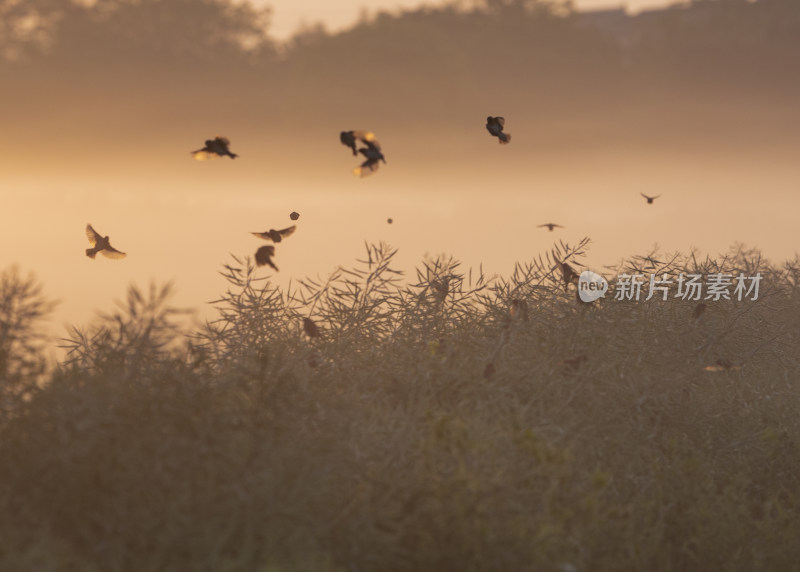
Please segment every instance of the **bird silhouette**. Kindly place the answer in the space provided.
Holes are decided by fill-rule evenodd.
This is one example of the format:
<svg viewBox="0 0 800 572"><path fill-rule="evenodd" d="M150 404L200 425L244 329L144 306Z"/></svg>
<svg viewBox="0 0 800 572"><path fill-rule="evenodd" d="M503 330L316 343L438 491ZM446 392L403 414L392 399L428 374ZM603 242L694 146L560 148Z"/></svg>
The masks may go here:
<svg viewBox="0 0 800 572"><path fill-rule="evenodd" d="M430 280L430 285L435 301L442 304L445 300L450 290L450 276L445 276L438 279Z"/></svg>
<svg viewBox="0 0 800 572"><path fill-rule="evenodd" d="M121 259L126 257L126 253L119 251L111 246L109 240L109 236L102 236L101 234L94 230L90 223L86 225L86 234L89 241L94 248L86 249L86 256L94 260L98 252L111 259Z"/></svg>
<svg viewBox="0 0 800 572"><path fill-rule="evenodd" d="M231 153L229 149L230 141L224 137L217 136L214 140L206 140L203 148L190 152L196 160L207 160L214 159L218 157L227 156L234 160L239 155Z"/></svg>
<svg viewBox="0 0 800 572"><path fill-rule="evenodd" d="M544 224L538 225L537 229L538 228L547 227L550 232L551 230L551 232L556 228L564 228L564 227L558 224L552 223L546 223Z"/></svg>
<svg viewBox="0 0 800 572"><path fill-rule="evenodd" d="M651 197L651 196L646 195L643 193L639 193L647 200L647 204L653 204L654 200L660 197L660 195Z"/></svg>
<svg viewBox="0 0 800 572"><path fill-rule="evenodd" d="M267 231L261 232L251 232L255 236L261 238L265 240L271 240L276 243L281 242L283 238L287 237L294 233L296 229L296 224L289 227L281 230L271 229Z"/></svg>
<svg viewBox="0 0 800 572"><path fill-rule="evenodd" d="M695 307L692 313L692 317L695 321L699 320L704 313L707 307L706 303L700 302Z"/></svg>
<svg viewBox="0 0 800 572"><path fill-rule="evenodd" d="M511 139L511 135L503 132L505 120L504 117L496 117L488 116L487 119L486 128L492 136L498 137L499 143L501 144L505 144L509 143Z"/></svg>
<svg viewBox="0 0 800 572"><path fill-rule="evenodd" d="M356 139L354 131L342 131L340 134L340 142L344 145L352 149L353 156L357 156Z"/></svg>
<svg viewBox="0 0 800 572"><path fill-rule="evenodd" d="M512 320L519 320L527 322L529 320L528 313L528 305L526 300L516 298L512 299L510 307L509 314Z"/></svg>
<svg viewBox="0 0 800 572"><path fill-rule="evenodd" d="M305 317L303 320L303 329L305 333L309 338L313 338L320 337L320 332L318 326L309 318Z"/></svg>
<svg viewBox="0 0 800 572"><path fill-rule="evenodd" d="M358 152L362 154L366 160L360 166L353 169L353 173L358 176L363 177L370 175L378 169L380 162L386 163L385 157L382 153L379 143L374 140L363 140L366 146L359 149Z"/></svg>
<svg viewBox="0 0 800 572"><path fill-rule="evenodd" d="M579 276L571 266L565 262L561 262L556 259L556 263L561 271L564 284L565 293L566 292L570 283L575 283L577 284Z"/></svg>
<svg viewBox="0 0 800 572"><path fill-rule="evenodd" d="M296 211L294 211L289 215L291 220L294 221L298 220L300 216Z"/></svg>
<svg viewBox="0 0 800 572"><path fill-rule="evenodd" d="M342 131L340 134L340 142L351 149L354 156L358 156L357 146L357 142L361 141L365 143L371 142L375 140L375 136L372 132L359 130L353 130L349 131Z"/></svg>
<svg viewBox="0 0 800 572"><path fill-rule="evenodd" d="M279 271L278 267L273 263L271 259L275 254L275 247L271 245L261 246L255 253L255 259L258 267L268 265L274 269L275 271Z"/></svg>

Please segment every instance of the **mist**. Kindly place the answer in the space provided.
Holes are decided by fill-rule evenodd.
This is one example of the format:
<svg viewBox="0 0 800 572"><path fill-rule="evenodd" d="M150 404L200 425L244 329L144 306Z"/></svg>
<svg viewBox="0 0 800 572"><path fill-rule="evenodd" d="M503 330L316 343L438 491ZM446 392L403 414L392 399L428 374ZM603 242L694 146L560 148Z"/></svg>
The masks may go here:
<svg viewBox="0 0 800 572"><path fill-rule="evenodd" d="M252 255L260 244L248 232L289 226L288 213L301 212L297 233L278 246L276 282L325 274L362 256L364 242L385 241L398 248L400 265L409 272L426 256L444 253L489 272L504 272L543 253L559 239L571 244L590 237L589 263L598 269L634 252L699 250L716 255L739 243L761 248L770 259L787 259L796 253L797 168L793 155L798 143L797 76L791 72L798 53L799 8L787 1L709 1L637 16L595 21L558 3L495 1L373 14L350 29L334 34L311 28L281 44L270 36L270 9L223 1L102 1L91 3L3 2L3 110L2 171L4 264L35 271L60 304L58 319L78 323L120 296L128 284L174 281L180 303L201 310L225 286L217 271L234 256ZM361 162L338 142L338 132L351 129L373 130L388 161L371 177L358 180L350 171ZM86 259L83 228L89 221L129 255L124 262ZM228 137L238 158L195 163L188 153L216 134ZM503 115L513 143L502 147L483 128L487 115ZM565 226L552 234L536 226L548 221ZM663 195L651 206L639 194Z"/></svg>

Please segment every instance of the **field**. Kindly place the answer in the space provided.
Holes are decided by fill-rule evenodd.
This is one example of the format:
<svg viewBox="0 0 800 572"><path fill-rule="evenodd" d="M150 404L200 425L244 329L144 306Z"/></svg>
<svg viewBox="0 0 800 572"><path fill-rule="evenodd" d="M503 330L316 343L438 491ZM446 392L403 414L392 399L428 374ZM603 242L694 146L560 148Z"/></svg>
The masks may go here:
<svg viewBox="0 0 800 572"><path fill-rule="evenodd" d="M285 291L257 279L251 261L234 259L223 268L231 287L215 304L220 319L202 326L187 325L182 313L169 308L169 286L129 291L126 301L86 331L76 330L63 343L67 358L55 368L42 363L36 320L48 308L33 282L7 270L2 280L2 414L0 432L0 570L131 570L298 571L543 570L547 571L796 570L800 559L800 434L798 370L800 351L800 264L775 265L742 248L715 259L686 255L633 256L617 272L762 274L758 299L709 301L699 317L696 303L671 295L665 300L577 302L574 284L564 285L554 261L566 259L579 269L585 241L575 247L561 244L508 277L485 277L445 258L423 261L415 278L394 273L390 247L367 244L364 260L318 284L307 280ZM318 327L303 329L304 316Z"/></svg>

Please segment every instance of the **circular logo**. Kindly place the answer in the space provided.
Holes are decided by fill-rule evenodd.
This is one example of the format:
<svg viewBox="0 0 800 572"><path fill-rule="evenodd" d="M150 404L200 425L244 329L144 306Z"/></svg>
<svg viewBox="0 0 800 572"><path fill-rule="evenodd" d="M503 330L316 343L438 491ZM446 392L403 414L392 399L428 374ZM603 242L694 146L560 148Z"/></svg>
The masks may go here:
<svg viewBox="0 0 800 572"><path fill-rule="evenodd" d="M578 291L581 301L588 303L593 302L605 296L609 286L607 280L602 276L589 270L585 270L580 274L578 282Z"/></svg>

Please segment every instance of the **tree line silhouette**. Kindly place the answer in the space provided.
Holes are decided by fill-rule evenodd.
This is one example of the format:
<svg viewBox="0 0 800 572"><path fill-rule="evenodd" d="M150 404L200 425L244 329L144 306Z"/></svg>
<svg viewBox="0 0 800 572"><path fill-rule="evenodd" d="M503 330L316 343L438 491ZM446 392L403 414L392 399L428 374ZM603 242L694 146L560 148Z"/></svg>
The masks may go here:
<svg viewBox="0 0 800 572"><path fill-rule="evenodd" d="M319 86L363 88L364 82L396 82L395 88L413 92L408 83L426 81L435 91L495 84L493 88L513 87L515 75L554 74L563 80L593 73L615 79L662 74L721 75L735 82L749 75L784 84L800 49L800 6L791 0L699 0L687 5L621 18L613 30L596 25L598 18L574 11L568 2L533 0L493 0L458 2L396 13L380 12L365 16L349 30L330 34L321 26L306 28L281 45L269 35L271 9L225 0L0 0L0 49L3 75L21 81L33 71L113 77L169 72L172 79L220 72L222 81L246 73L250 81L290 81L297 88Z"/></svg>
<svg viewBox="0 0 800 572"><path fill-rule="evenodd" d="M333 33L320 26L306 27L282 44L270 35L270 9L230 0L0 0L0 104L15 111L5 124L10 133L38 133L36 151L56 153L116 137L135 150L136 140L160 133L149 147L186 137L186 130L237 137L248 136L273 146L273 153L287 153L302 142L331 136L347 126L392 130L394 139L406 128L408 138L422 129L439 129L440 150L446 153L455 129L466 129L466 120L481 125L488 114L502 114L536 126L539 141L560 140L565 149L614 140L634 149L642 142L709 139L701 145L751 145L751 133L769 133L769 139L792 137L784 127L798 114L794 105L800 83L793 68L800 55L800 6L790 0L705 0L635 15L623 12L580 13L567 3L536 0L474 0L404 11L367 13L350 29ZM280 132L283 145L263 134ZM16 143L14 154L27 149Z"/></svg>

